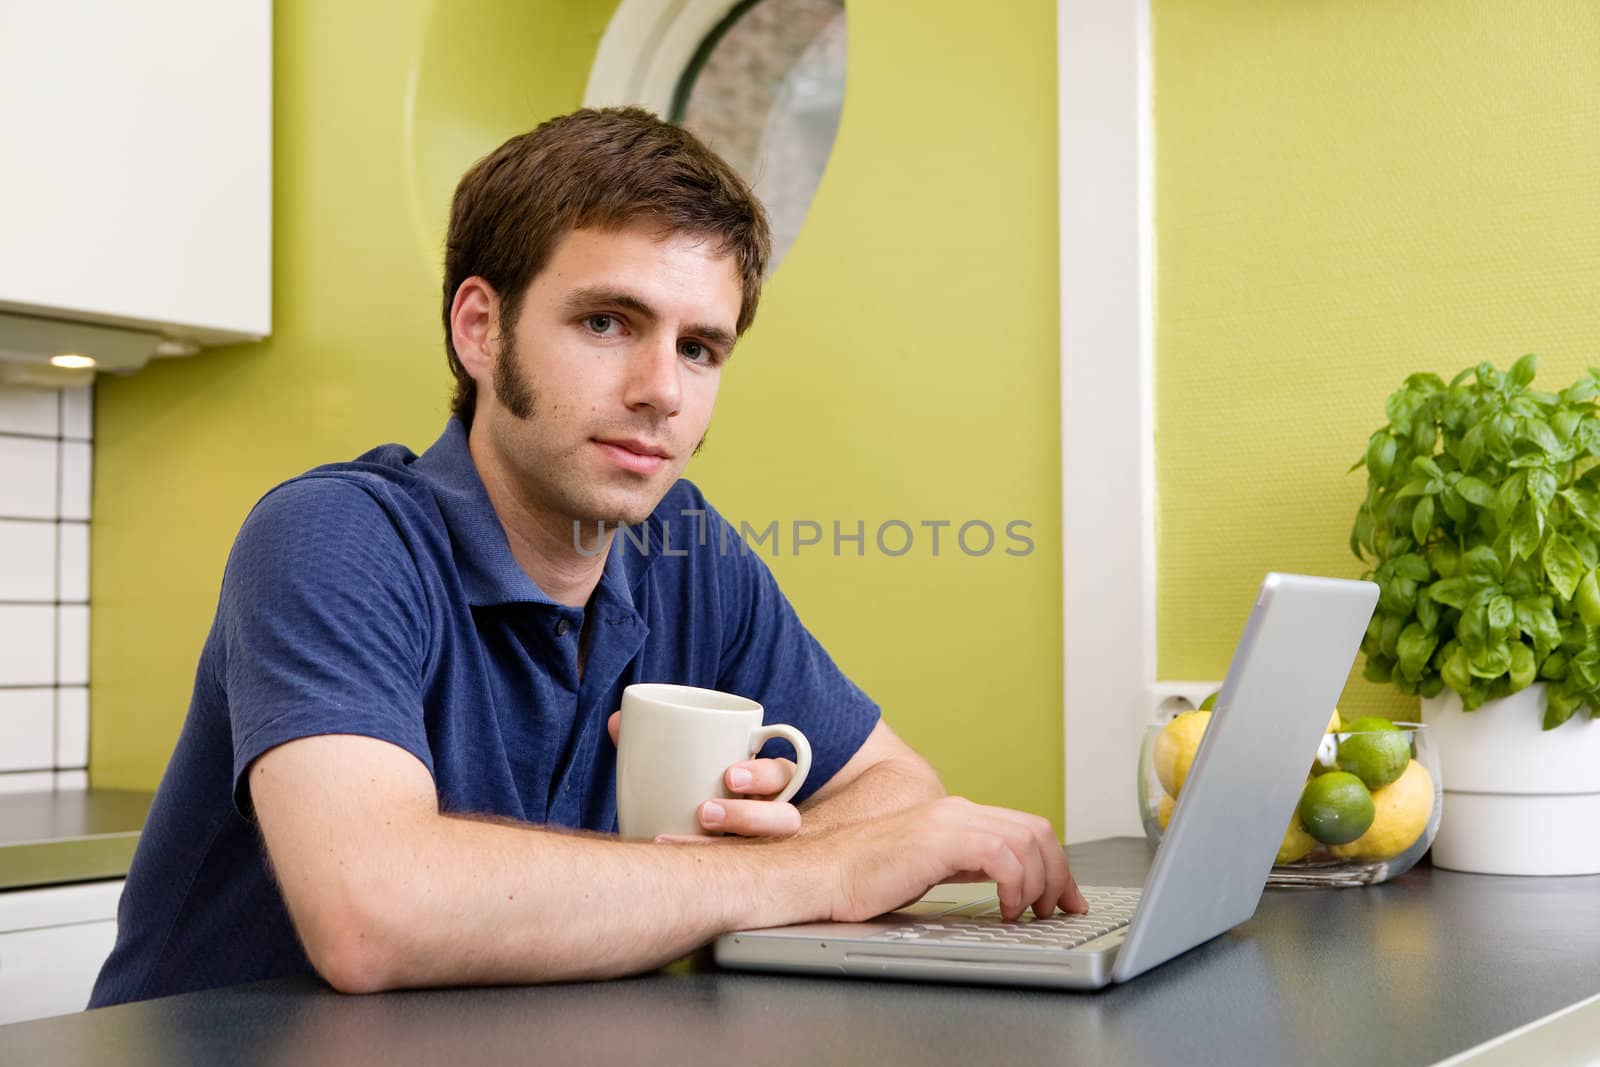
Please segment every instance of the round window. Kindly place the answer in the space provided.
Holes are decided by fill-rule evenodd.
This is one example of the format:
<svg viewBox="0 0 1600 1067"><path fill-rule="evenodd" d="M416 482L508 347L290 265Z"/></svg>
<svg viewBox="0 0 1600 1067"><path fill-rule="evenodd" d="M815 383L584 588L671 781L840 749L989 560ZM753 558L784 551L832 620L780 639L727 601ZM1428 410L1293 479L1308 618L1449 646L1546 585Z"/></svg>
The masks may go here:
<svg viewBox="0 0 1600 1067"><path fill-rule="evenodd" d="M846 68L846 20L842 0L744 0L705 37L677 84L669 116L704 140L744 176L768 209L774 234L769 274L795 241L820 181L836 136L842 109Z"/></svg>

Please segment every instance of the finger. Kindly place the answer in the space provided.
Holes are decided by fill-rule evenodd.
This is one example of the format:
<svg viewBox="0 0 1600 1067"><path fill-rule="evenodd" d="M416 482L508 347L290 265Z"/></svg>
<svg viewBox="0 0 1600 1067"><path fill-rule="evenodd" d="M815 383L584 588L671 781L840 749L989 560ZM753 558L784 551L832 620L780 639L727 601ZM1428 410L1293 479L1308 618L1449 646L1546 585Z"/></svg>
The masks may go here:
<svg viewBox="0 0 1600 1067"><path fill-rule="evenodd" d="M725 799L703 803L698 812L699 823L705 828L748 837L782 837L799 833L803 819L795 805L762 800Z"/></svg>
<svg viewBox="0 0 1600 1067"><path fill-rule="evenodd" d="M736 763L726 771L725 780L730 791L743 795L763 797L778 795L790 784L796 766L791 760L781 759L760 759Z"/></svg>
<svg viewBox="0 0 1600 1067"><path fill-rule="evenodd" d="M1062 905L1064 911L1081 902L1081 896L1076 896L1076 887L1069 870L1064 849L1055 835L1053 826L1048 820L1039 816L1004 808L988 806L984 810L1028 833L1032 844L1025 846L1035 852L1041 865L1042 881L1037 895L1029 899L1037 918L1047 918L1059 900L1067 902Z"/></svg>
<svg viewBox="0 0 1600 1067"><path fill-rule="evenodd" d="M1003 836L989 832L977 831L963 835L969 849L957 863L963 868L975 867L984 871L996 884L1003 919L1010 921L1018 917L1026 907L1021 887L1025 873L1021 862Z"/></svg>
<svg viewBox="0 0 1600 1067"><path fill-rule="evenodd" d="M1060 904L1064 911L1080 914L1086 914L1089 910L1088 903L1069 868L1068 875L1068 889L1061 895Z"/></svg>
<svg viewBox="0 0 1600 1067"><path fill-rule="evenodd" d="M618 743L620 728L620 711L615 711L608 720L607 728L614 745Z"/></svg>

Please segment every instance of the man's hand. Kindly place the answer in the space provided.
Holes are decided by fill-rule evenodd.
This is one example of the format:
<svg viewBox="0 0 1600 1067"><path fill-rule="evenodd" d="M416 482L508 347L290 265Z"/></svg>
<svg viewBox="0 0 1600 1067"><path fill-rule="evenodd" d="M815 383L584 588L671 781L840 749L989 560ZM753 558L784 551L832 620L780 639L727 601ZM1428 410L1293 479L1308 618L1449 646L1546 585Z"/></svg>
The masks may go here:
<svg viewBox="0 0 1600 1067"><path fill-rule="evenodd" d="M792 760L781 759L754 759L735 763L725 771L724 780L729 791L737 796L748 796L756 799L712 799L702 803L697 811L698 823L706 830L748 837L785 837L799 833L802 822L800 811L791 803L776 804L771 800L788 786L796 766ZM656 838L657 843L703 843L717 839L695 836L662 835ZM608 719L608 731L615 746L619 737L620 715L618 710Z"/></svg>
<svg viewBox="0 0 1600 1067"><path fill-rule="evenodd" d="M831 873L829 916L832 921L860 922L907 905L938 883L996 881L1004 920L1016 920L1031 905L1037 918L1046 918L1057 905L1067 912L1087 912L1087 906L1069 870L1064 852L1049 821L1042 817L948 796L880 818L844 825L805 839L815 856L815 869Z"/></svg>

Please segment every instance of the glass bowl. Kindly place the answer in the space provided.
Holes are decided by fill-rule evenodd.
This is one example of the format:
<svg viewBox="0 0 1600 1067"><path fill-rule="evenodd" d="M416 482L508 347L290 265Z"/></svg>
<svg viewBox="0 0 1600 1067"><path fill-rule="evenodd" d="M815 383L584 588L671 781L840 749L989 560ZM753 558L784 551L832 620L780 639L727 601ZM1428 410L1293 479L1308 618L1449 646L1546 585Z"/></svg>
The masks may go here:
<svg viewBox="0 0 1600 1067"><path fill-rule="evenodd" d="M1442 790L1438 751L1428 727L1419 723L1396 722L1393 729L1342 730L1325 734L1294 810L1285 813L1286 835L1267 882L1274 886L1359 886L1382 882L1408 871L1430 847L1439 827ZM1186 712L1169 722L1147 727L1141 746L1137 779L1140 814L1148 841L1158 846L1178 802L1184 779L1209 713Z"/></svg>

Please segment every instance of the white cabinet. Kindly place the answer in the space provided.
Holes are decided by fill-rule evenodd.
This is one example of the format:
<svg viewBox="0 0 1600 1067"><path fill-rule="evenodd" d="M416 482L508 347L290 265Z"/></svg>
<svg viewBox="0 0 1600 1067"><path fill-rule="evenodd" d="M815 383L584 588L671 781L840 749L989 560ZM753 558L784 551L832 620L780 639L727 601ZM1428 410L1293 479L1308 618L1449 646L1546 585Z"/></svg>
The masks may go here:
<svg viewBox="0 0 1600 1067"><path fill-rule="evenodd" d="M259 338L271 332L272 10L270 0L7 0L0 4L0 319L0 357L17 361L22 346L52 347L38 338L38 320L118 328L150 354L162 337L207 344ZM73 343L94 343L95 332L63 330ZM166 354L181 352L184 345L168 343ZM14 323L29 320L31 333Z"/></svg>
<svg viewBox="0 0 1600 1067"><path fill-rule="evenodd" d="M116 932L116 908L124 884L121 879L58 887L0 892L0 1024L78 1011L85 1007L95 979L114 944Z"/></svg>

